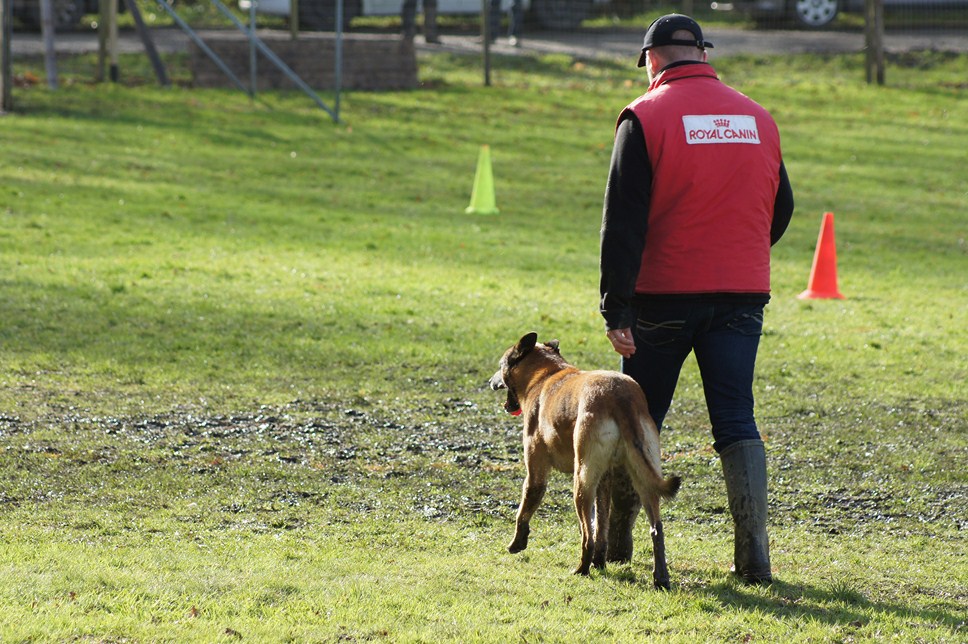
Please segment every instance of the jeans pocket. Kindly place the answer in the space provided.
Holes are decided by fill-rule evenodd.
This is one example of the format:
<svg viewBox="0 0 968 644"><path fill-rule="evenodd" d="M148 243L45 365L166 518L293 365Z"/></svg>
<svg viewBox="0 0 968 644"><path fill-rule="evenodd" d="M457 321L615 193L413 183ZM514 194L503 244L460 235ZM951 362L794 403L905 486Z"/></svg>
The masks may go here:
<svg viewBox="0 0 968 644"><path fill-rule="evenodd" d="M763 310L744 313L738 315L727 323L727 327L743 335L750 336L757 336L762 335L763 321Z"/></svg>
<svg viewBox="0 0 968 644"><path fill-rule="evenodd" d="M636 322L636 328L635 333L637 341L641 341L650 346L655 347L667 346L676 342L681 336L687 321L682 319L664 320L651 320L640 317Z"/></svg>

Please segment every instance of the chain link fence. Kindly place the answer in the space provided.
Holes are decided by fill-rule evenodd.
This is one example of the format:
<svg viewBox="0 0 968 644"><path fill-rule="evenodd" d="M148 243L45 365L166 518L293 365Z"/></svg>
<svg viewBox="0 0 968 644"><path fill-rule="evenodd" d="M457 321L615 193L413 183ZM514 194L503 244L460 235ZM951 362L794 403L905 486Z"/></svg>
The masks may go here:
<svg viewBox="0 0 968 644"><path fill-rule="evenodd" d="M577 55L635 56L635 45L655 17L672 12L686 13L697 19L710 34L739 31L759 35L768 43L777 29L792 35L793 53L807 48L799 42L813 38L817 50L865 31L865 0L754 0L657 2L653 0L434 0L413 0L415 42L419 47L427 42L427 25L433 23L442 45L464 50L482 50L485 30L497 53L513 53L507 48L546 51L555 39L576 50ZM255 4L259 28L284 32L335 31L337 23L338 4L342 5L342 26L345 32L397 36L405 34L404 10L408 0L225 0L243 21L248 21L250 4ZM934 48L965 51L968 34L968 0L882 0L886 49L899 50L917 45L916 36L936 35ZM102 18L101 6L111 0L52 0L56 32L67 35L92 30ZM192 29L223 29L231 26L209 0L165 0ZM11 8L15 30L28 32L40 29L40 0L4 0ZM149 28L172 26L172 22L153 0L135 0ZM122 29L131 21L123 0L119 0ZM614 43L628 42L624 49Z"/></svg>
<svg viewBox="0 0 968 644"><path fill-rule="evenodd" d="M325 41L336 33L348 36L350 47L339 65L367 81L384 67L351 47L364 38L368 50L375 50L375 41L412 43L417 63L426 52L441 51L481 56L485 80L490 66L499 69L512 56L568 55L578 59L605 57L635 62L646 28L657 16L677 11L696 17L715 46L710 58L738 54L857 53L871 50L866 4L875 0L753 0L656 2L652 0L435 0L248 0L223 0L242 22L253 25L284 48L283 39ZM921 50L968 52L968 0L876 0L881 3L882 48L891 55ZM130 1L138 6L149 31L160 34L175 24L167 11L160 10L161 1L194 30L228 30L233 26L212 0L116 0L122 12L118 19L122 29L132 29L131 11L124 10ZM108 0L51 0L59 52L78 39L96 39ZM39 0L3 0L18 33L36 32L40 23ZM329 67L313 84L314 89L340 91L333 63L316 63L317 67ZM393 77L385 88L402 87ZM413 64L401 74L416 75ZM293 69L302 61L286 58ZM275 80L260 87L275 87ZM308 57L296 51L295 59ZM407 9L413 10L408 22Z"/></svg>
<svg viewBox="0 0 968 644"><path fill-rule="evenodd" d="M417 15L415 22L417 38L427 30L427 14L436 15L437 30L443 36L488 36L499 44L503 41L520 44L529 36L546 37L552 35L576 37L584 35L593 40L603 32L627 30L644 32L654 17L673 12L690 14L706 27L757 30L784 30L817 33L864 31L866 0L757 0L656 2L651 0L437 0L424 7L422 0L413 1ZM888 35L903 35L925 30L968 34L968 0L878 0L883 4L885 28ZM393 31L394 24L401 33L405 0L343 0L343 27L348 31ZM291 2L297 2L300 26L305 29L335 30L336 0L258 0L263 10L277 15L288 14Z"/></svg>

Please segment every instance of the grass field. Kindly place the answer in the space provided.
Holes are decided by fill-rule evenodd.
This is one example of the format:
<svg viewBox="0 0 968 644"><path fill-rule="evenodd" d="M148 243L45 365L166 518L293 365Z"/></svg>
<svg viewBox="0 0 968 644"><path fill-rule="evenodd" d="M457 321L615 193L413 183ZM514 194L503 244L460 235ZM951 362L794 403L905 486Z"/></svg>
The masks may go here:
<svg viewBox="0 0 968 644"><path fill-rule="evenodd" d="M770 460L772 552L776 584L747 589L729 577L731 530L695 365L688 363L662 437L666 472L684 476L683 491L663 509L673 590L652 591L647 528L638 527L634 561L582 580L569 575L579 550L567 478L558 476L534 522L530 550L514 557L506 553L522 476L518 427L484 385L503 349L527 331L561 339L563 355L586 369L615 366L597 311L597 240L614 117L642 88L643 79L627 64L552 58L502 61L492 88L480 88L478 62L438 55L421 59L423 89L399 93L353 93L343 98L345 125L334 125L301 94L265 95L259 104L233 92L86 85L81 74L56 94L36 86L15 91L16 111L0 120L0 641L629 641L952 642L966 639L968 564L965 559L968 429L968 215L966 57L924 51L891 59L888 87L865 86L861 57L728 58L716 63L722 77L770 108L779 122L798 207L789 231L774 251L773 284L756 384L758 416ZM842 301L802 301L821 216L835 212ZM479 149L491 145L499 216L465 215Z"/></svg>

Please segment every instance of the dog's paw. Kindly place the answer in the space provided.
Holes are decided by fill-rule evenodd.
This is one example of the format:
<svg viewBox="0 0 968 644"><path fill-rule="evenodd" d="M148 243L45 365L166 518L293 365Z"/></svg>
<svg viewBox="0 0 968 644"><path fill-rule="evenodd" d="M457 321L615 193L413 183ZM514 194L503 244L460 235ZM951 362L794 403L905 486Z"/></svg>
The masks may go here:
<svg viewBox="0 0 968 644"><path fill-rule="evenodd" d="M508 551L513 554L523 551L527 548L530 532L530 527L526 522L521 524L517 525L513 541L508 546Z"/></svg>
<svg viewBox="0 0 968 644"><path fill-rule="evenodd" d="M606 553L603 548L602 550L596 550L593 555L592 562L592 566L597 569L602 570L606 569Z"/></svg>
<svg viewBox="0 0 968 644"><path fill-rule="evenodd" d="M578 566L573 572L574 575L589 576L590 574L590 566L586 564Z"/></svg>
<svg viewBox="0 0 968 644"><path fill-rule="evenodd" d="M657 590L661 590L665 591L670 590L670 581L668 577L662 579L654 579L654 586Z"/></svg>

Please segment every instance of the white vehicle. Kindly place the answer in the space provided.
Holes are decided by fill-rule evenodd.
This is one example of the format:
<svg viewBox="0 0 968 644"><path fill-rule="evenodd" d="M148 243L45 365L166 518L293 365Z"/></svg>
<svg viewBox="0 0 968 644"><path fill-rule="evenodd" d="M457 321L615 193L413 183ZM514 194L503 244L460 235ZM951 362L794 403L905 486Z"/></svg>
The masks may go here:
<svg viewBox="0 0 968 644"><path fill-rule="evenodd" d="M808 29L821 29L830 26L840 12L863 13L865 5L864 0L733 0L722 5L726 7L733 7L746 12L756 21L765 23L778 19L792 19L797 26ZM913 12L920 12L943 9L964 11L968 6L968 0L883 0L884 10L897 9L907 9Z"/></svg>
<svg viewBox="0 0 968 644"><path fill-rule="evenodd" d="M524 7L542 27L553 29L567 29L576 27L589 16L594 5L604 3L609 0L524 0ZM336 0L298 0L299 21L302 28L313 30L333 30L335 26ZM343 0L344 29L352 18L359 16L378 16L401 15L403 0ZM438 0L438 14L479 14L482 9L482 0ZM290 0L239 0L239 7L248 12L252 2L256 3L257 11L273 15L290 16ZM502 0L502 9L506 11L511 6L511 0Z"/></svg>

